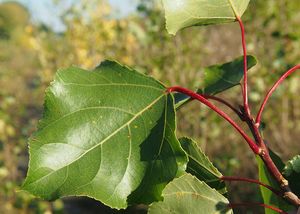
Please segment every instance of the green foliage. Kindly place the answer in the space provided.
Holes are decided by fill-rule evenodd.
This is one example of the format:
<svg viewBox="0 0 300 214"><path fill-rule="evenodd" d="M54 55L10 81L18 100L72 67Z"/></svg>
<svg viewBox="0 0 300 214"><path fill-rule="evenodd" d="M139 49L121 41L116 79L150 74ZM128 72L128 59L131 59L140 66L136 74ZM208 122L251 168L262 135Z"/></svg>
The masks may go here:
<svg viewBox="0 0 300 214"><path fill-rule="evenodd" d="M243 57L239 57L231 62L228 62L224 64L211 66L204 69L204 83L202 88L200 88L199 92L208 95L213 95L224 91L235 86L240 84L240 82L244 75L243 68ZM250 56L247 56L248 65L248 69L252 68L253 67L257 64L257 60L254 56L248 55Z"/></svg>
<svg viewBox="0 0 300 214"><path fill-rule="evenodd" d="M135 192L130 199L131 203L142 202L147 203L160 199L161 192L165 185L175 177L183 173L186 166L186 157L175 135L175 115L172 96L165 93L165 87L158 82L135 71L111 61L105 61L93 71L89 72L74 67L69 69L58 71L55 80L47 91L46 96L44 118L40 121L38 130L30 139L30 164L27 178L22 188L49 201L67 195L85 195L96 199L114 208L127 208L127 197L135 190L143 192L143 198L137 197Z"/></svg>
<svg viewBox="0 0 300 214"><path fill-rule="evenodd" d="M224 23L236 21L236 17L241 17L245 11L248 5L250 0L163 0L165 11L167 29L169 33L174 34L179 30L189 27L197 25L206 25Z"/></svg>
<svg viewBox="0 0 300 214"><path fill-rule="evenodd" d="M218 65L214 65L204 68L203 77L202 83L198 87L197 93L208 95L214 95L229 89L235 86L240 84L240 82L244 75L243 68L243 57L239 57L233 61ZM176 108L179 108L191 99L188 96L180 94L175 94L175 98ZM257 63L257 59L253 56L249 55L247 56L248 64L248 69L253 68Z"/></svg>
<svg viewBox="0 0 300 214"><path fill-rule="evenodd" d="M226 193L226 189L224 181L220 180L220 177L222 177L222 175L219 171L211 162L208 158L201 150L198 146L196 142L188 138L181 138L179 140L183 148L187 154L189 158L187 169L186 171L191 174L195 176L201 181L203 181L211 187L217 190L222 194Z"/></svg>
<svg viewBox="0 0 300 214"><path fill-rule="evenodd" d="M298 155L289 160L288 162L283 170L283 173L289 182L290 188L291 186L292 191L300 197L300 159L300 155Z"/></svg>
<svg viewBox="0 0 300 214"><path fill-rule="evenodd" d="M205 182L200 181L195 177L189 174L184 175L175 179L167 185L163 192L164 200L163 202L157 202L152 204L149 208L148 214L158 214L181 213L208 213L206 214L215 213L223 214L228 213L233 213L231 209L227 208L229 203L227 199L214 189L210 188Z"/></svg>

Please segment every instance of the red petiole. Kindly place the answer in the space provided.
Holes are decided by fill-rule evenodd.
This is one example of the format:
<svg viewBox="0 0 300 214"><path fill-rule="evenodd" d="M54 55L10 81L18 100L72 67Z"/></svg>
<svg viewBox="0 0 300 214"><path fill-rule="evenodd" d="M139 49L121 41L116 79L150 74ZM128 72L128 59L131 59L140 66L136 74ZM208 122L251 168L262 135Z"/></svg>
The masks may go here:
<svg viewBox="0 0 300 214"><path fill-rule="evenodd" d="M242 128L235 123L228 115L210 102L205 97L190 90L179 86L175 86L167 89L167 93L176 92L182 93L191 97L192 98L197 100L204 104L217 113L231 124L244 138L247 142L248 144L255 154L259 154L260 152L260 150L253 140L244 132Z"/></svg>
<svg viewBox="0 0 300 214"><path fill-rule="evenodd" d="M272 87L268 92L264 99L262 104L257 115L256 120L256 125L258 126L260 125L262 113L268 100L272 94L277 88L286 78L297 70L300 69L300 65L297 65L295 66L287 71L287 72L282 75L279 79Z"/></svg>
<svg viewBox="0 0 300 214"><path fill-rule="evenodd" d="M230 176L222 176L220 179L224 181L239 181L251 183L257 184L264 187L268 189L278 196L281 197L282 197L283 193L278 190L277 190L272 187L257 180L253 179L245 178Z"/></svg>
<svg viewBox="0 0 300 214"><path fill-rule="evenodd" d="M279 213L282 214L287 214L289 213L282 211L284 210L279 209L279 208L264 204L260 203L249 203L246 202L242 203L230 203L229 206L230 208L245 207L250 207L257 206L267 208L274 211Z"/></svg>
<svg viewBox="0 0 300 214"><path fill-rule="evenodd" d="M201 95L207 99L214 100L219 102L225 105L231 109L233 111L241 118L243 117L243 115L239 110L234 107L228 102L225 100L224 100L221 98L215 96L207 95Z"/></svg>
<svg viewBox="0 0 300 214"><path fill-rule="evenodd" d="M261 119L261 115L268 100L272 94L276 89L287 77L300 68L300 65L295 66L289 70L274 84L265 97L255 120L252 118L248 101L248 89L247 66L247 53L245 37L245 29L242 21L240 17L236 17L241 30L243 53L244 71L244 78L242 87L243 101L243 105L240 111L235 108L228 102L220 98L207 95L202 95L185 88L178 86L171 87L167 89L167 93L176 92L182 93L201 102L217 113L231 124L242 136L246 141L254 153L259 156L264 162L268 170L280 185L282 192L274 189L274 188L259 181L251 179L234 177L229 177L223 176L220 180L233 181L240 181L258 184L267 188L277 195L284 198L296 206L300 208L300 199L293 193L291 191L289 187L288 182L282 175L271 158L267 147L259 131L259 126ZM242 121L246 122L250 129L255 140L254 142L235 121L219 108L211 103L208 99L215 100L225 105L234 111L239 116ZM243 206L259 206L271 209L279 213L287 213L277 208L259 203L235 203L229 205L231 208Z"/></svg>
<svg viewBox="0 0 300 214"><path fill-rule="evenodd" d="M209 100L213 100L223 104L229 108L238 116L242 119L244 117L241 111L240 111L228 102L225 100L219 97L218 97L211 95L200 94L200 95ZM191 99L191 101L195 99L191 98L190 101Z"/></svg>
<svg viewBox="0 0 300 214"><path fill-rule="evenodd" d="M296 70L300 68L300 65L294 67L285 73L274 85L270 90L265 98L255 121L254 120L251 115L249 106L248 101L248 94L247 89L248 85L247 76L247 54L245 38L245 31L243 23L240 17L236 16L237 20L240 26L241 32L243 50L244 58L244 81L243 88L244 108L245 120L249 127L254 137L260 151L259 155L264 162L267 168L271 174L277 181L280 184L281 188L284 192L283 196L284 198L298 207L300 206L300 199L293 193L291 191L289 187L288 182L282 175L274 163L270 156L268 149L263 140L259 131L259 127L261 115L265 105L267 101L273 92L283 80L291 74Z"/></svg>
<svg viewBox="0 0 300 214"><path fill-rule="evenodd" d="M250 110L248 100L248 81L247 72L248 68L247 63L247 51L245 37L245 29L242 21L240 17L237 17L237 20L239 24L241 32L242 41L243 53L244 71L243 91L243 95L244 109L245 113L246 111L246 116L250 117Z"/></svg>

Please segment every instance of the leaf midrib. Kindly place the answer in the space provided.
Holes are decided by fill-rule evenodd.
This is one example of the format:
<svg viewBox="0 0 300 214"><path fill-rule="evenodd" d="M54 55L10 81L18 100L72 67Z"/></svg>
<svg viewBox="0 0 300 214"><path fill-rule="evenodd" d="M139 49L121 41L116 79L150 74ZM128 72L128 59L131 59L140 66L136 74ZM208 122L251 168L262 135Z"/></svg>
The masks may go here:
<svg viewBox="0 0 300 214"><path fill-rule="evenodd" d="M92 150L96 148L104 143L116 134L126 126L128 125L141 115L147 110L157 103L163 96L167 96L166 94L162 94L151 103L139 112L133 117L128 121L117 129L112 133L100 142L87 150L75 159L69 163L67 165L55 170L48 174L38 179L31 183L27 184L27 185L35 183L50 176L54 173L70 165L75 162L81 158L86 154Z"/></svg>
<svg viewBox="0 0 300 214"><path fill-rule="evenodd" d="M207 172L208 172L219 178L220 175L216 175L215 172L216 174L215 170L214 173L212 172L213 170L208 168L204 165L199 162L196 158L190 155L189 154L189 158L193 159L198 165L199 163L199 166L203 169L207 170Z"/></svg>
<svg viewBox="0 0 300 214"><path fill-rule="evenodd" d="M99 86L97 87L114 86L125 86L140 87L149 88L161 91L163 91L163 88L150 86L150 85L131 84L125 83L112 83L96 84L89 84L79 83L67 82L63 82L63 85L67 86L69 85L73 85L85 87L95 87Z"/></svg>
<svg viewBox="0 0 300 214"><path fill-rule="evenodd" d="M232 9L233 13L235 16L235 18L230 16L211 16L207 17L203 16L197 16L193 15L189 12L184 9L183 8L183 12L187 14L189 16L194 19L202 20L209 19L224 19L235 20L237 16L237 13L235 8L231 0L228 0L228 2L229 4ZM188 18L184 20L184 22L190 19L191 18Z"/></svg>
<svg viewBox="0 0 300 214"><path fill-rule="evenodd" d="M178 192L167 193L163 195L165 196L169 196L176 195L178 198L178 194L187 195L196 195L200 197L208 200L214 202L218 202L221 200L215 200L212 198L202 195L201 194L197 192L181 191L176 191Z"/></svg>
<svg viewBox="0 0 300 214"><path fill-rule="evenodd" d="M228 0L229 3L231 7L236 18L237 18L241 15L238 14L236 9L232 1L233 0Z"/></svg>

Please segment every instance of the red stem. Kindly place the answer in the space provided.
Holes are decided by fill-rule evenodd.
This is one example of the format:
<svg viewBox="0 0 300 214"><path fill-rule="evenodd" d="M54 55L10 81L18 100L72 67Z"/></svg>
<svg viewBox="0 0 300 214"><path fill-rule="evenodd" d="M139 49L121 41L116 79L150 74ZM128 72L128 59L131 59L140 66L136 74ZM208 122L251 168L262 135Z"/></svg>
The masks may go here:
<svg viewBox="0 0 300 214"><path fill-rule="evenodd" d="M245 207L249 207L258 206L270 209L271 210L275 211L282 214L288 214L288 213L280 209L279 208L264 204L260 203L249 203L246 202L242 203L230 203L229 206L230 208Z"/></svg>
<svg viewBox="0 0 300 214"><path fill-rule="evenodd" d="M200 94L202 96L207 99L214 100L219 102L225 105L235 112L241 119L244 119L244 117L241 111L240 111L228 102L225 100L221 98L214 96L210 95ZM191 102L193 99L194 98L190 98Z"/></svg>
<svg viewBox="0 0 300 214"><path fill-rule="evenodd" d="M243 94L244 108L246 113L249 118L250 116L250 110L248 102L248 81L247 72L248 68L247 63L247 51L245 37L245 29L242 21L240 17L236 17L240 27L242 40L243 53L244 71L244 76L243 81L244 79L243 90Z"/></svg>
<svg viewBox="0 0 300 214"><path fill-rule="evenodd" d="M256 120L256 125L258 126L260 125L262 113L268 100L272 94L281 83L290 75L297 70L300 69L300 65L297 65L295 66L289 70L279 78L279 79L272 87L268 92L264 99L262 104L257 115Z"/></svg>
<svg viewBox="0 0 300 214"><path fill-rule="evenodd" d="M275 194L279 196L280 197L282 197L282 193L279 191L270 186L259 181L254 179L245 178L230 176L223 176L219 179L226 181L241 181L245 182L258 184L262 186L263 186L271 191Z"/></svg>
<svg viewBox="0 0 300 214"><path fill-rule="evenodd" d="M247 142L248 144L255 154L259 154L260 153L260 149L259 148L251 138L244 132L242 128L237 125L228 115L210 102L204 97L202 95L195 93L195 92L185 88L179 86L175 86L167 89L167 92L170 93L175 91L178 92L182 93L195 99L199 101L207 106L217 113L231 124L244 138Z"/></svg>

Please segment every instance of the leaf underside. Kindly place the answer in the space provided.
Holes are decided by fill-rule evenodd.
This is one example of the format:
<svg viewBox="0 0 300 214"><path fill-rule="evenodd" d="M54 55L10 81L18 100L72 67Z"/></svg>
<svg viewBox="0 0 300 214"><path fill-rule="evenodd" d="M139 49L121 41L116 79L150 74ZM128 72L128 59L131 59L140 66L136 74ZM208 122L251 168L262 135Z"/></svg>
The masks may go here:
<svg viewBox="0 0 300 214"><path fill-rule="evenodd" d="M139 201L145 203L160 199L162 188L175 177L183 173L186 166L187 158L175 135L175 115L173 97L165 93L165 86L153 79L112 61L105 61L97 68L90 72L74 67L59 71L56 76L55 80L48 89L46 93L44 117L40 122L37 130L30 139L30 161L28 173L23 188L35 195L48 200L53 200L62 196L77 195L87 196L98 200L111 207L119 209L128 207L128 198L135 190L140 189L149 193L148 198ZM130 203L135 203L135 197L131 197ZM144 186L145 181L148 185Z"/></svg>
<svg viewBox="0 0 300 214"><path fill-rule="evenodd" d="M195 177L189 174L184 175L175 179L167 185L163 192L164 201L160 202L156 202L150 205L148 212L150 214L158 214L181 213L197 213L202 214L219 213L225 214L234 213L228 207L229 202L226 198L214 189L210 188L205 182L200 181Z"/></svg>
<svg viewBox="0 0 300 214"><path fill-rule="evenodd" d="M217 190L222 194L226 193L226 189L225 182L219 179L223 176L222 175L218 170L201 150L198 146L196 142L188 138L181 138L179 140L183 148L187 154L189 158L187 169L186 171L191 174L195 176L201 181L203 181L211 187Z"/></svg>
<svg viewBox="0 0 300 214"><path fill-rule="evenodd" d="M232 22L236 21L236 16L241 17L245 11L248 5L250 0L163 0L164 7L165 11L166 23L166 27L169 33L175 35L177 31L189 27L199 25L207 25L225 23Z"/></svg>

